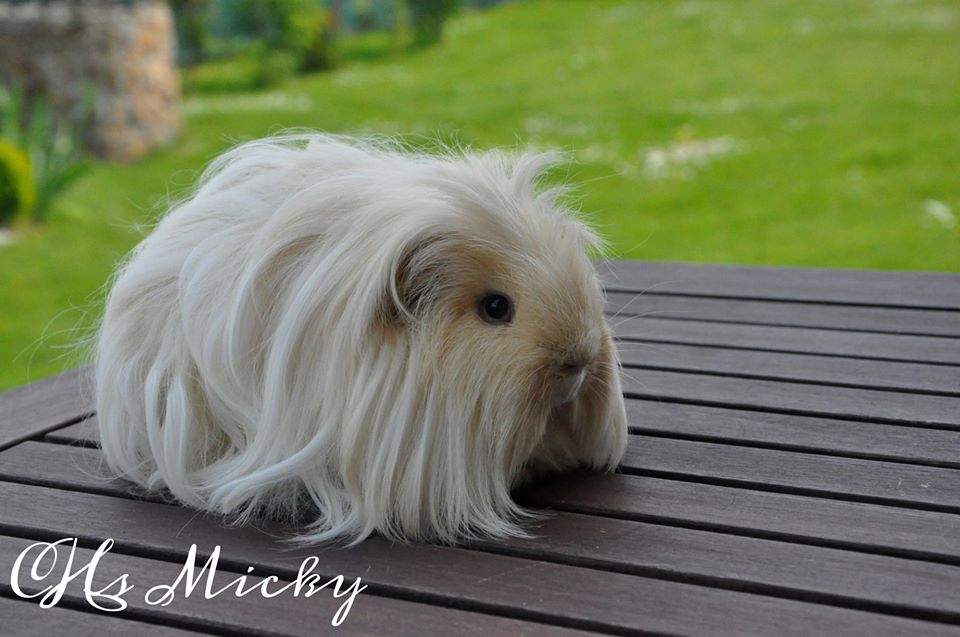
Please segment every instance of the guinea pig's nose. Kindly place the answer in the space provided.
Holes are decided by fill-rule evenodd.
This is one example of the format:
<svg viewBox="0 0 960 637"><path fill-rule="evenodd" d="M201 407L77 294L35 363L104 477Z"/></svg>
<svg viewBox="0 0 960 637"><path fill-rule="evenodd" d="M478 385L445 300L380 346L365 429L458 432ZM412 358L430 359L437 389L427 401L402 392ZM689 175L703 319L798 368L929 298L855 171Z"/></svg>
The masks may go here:
<svg viewBox="0 0 960 637"><path fill-rule="evenodd" d="M557 367L559 374L558 383L555 390L556 400L557 403L565 403L573 400L577 395L586 377L586 369L588 362L584 359L574 359L561 362Z"/></svg>
<svg viewBox="0 0 960 637"><path fill-rule="evenodd" d="M564 375L575 376L580 375L586 368L589 364L591 359L585 352L570 352L560 360L558 365L560 373Z"/></svg>
<svg viewBox="0 0 960 637"><path fill-rule="evenodd" d="M580 374L586 368L586 362L581 360L577 360L573 361L566 361L560 364L559 369L562 374L573 376Z"/></svg>

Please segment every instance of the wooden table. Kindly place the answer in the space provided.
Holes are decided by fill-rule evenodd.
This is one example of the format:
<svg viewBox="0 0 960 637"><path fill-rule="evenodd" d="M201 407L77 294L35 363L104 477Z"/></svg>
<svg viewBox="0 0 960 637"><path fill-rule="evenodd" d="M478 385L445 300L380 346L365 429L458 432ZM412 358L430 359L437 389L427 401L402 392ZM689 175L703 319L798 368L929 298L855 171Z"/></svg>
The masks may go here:
<svg viewBox="0 0 960 637"><path fill-rule="evenodd" d="M220 582L247 572L293 579L303 558L317 554L323 575L361 576L366 585L340 632L387 634L560 634L578 631L737 634L960 634L960 276L614 262L603 266L622 356L632 433L625 463L615 476L572 475L529 488L517 496L530 506L551 511L530 540L478 542L464 548L391 544L376 537L351 550L289 549L260 529L226 527L216 519L155 499L133 497L124 484L110 479L100 464L89 397L78 390L78 371L6 393L0 403L0 633L131 634L310 634L330 632L332 616L342 601L322 593L312 597L179 597L167 607L149 606L143 602L143 589L175 580L193 542L204 557L221 545ZM55 609L45 610L12 594L9 575L16 556L33 541L79 537L82 564L105 537L116 542L97 570L98 582L127 573L135 587L120 614L94 614L75 581Z"/></svg>

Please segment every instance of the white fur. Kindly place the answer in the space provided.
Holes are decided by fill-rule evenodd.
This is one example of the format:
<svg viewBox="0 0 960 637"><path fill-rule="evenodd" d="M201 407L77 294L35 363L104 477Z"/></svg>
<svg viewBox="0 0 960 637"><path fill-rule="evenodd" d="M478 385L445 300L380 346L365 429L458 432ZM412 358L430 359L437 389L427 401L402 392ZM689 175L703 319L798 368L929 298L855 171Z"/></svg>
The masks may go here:
<svg viewBox="0 0 960 637"><path fill-rule="evenodd" d="M393 538L451 541L473 536L523 535L516 522L526 514L511 499L509 490L532 471L582 466L610 470L620 462L626 442L626 421L611 333L603 318L601 290L586 251L597 242L588 229L556 203L554 191L540 192L534 185L550 158L539 154L511 158L503 153L425 155L405 152L393 145L302 133L244 144L219 157L206 171L192 196L171 210L121 267L109 297L97 344L97 409L103 453L114 471L150 489L166 488L183 503L245 519L252 515L312 516L303 539L358 541L376 531ZM511 295L517 312L511 325L489 325L478 318L474 298L492 289ZM557 371L573 359L588 365L576 382Z"/></svg>

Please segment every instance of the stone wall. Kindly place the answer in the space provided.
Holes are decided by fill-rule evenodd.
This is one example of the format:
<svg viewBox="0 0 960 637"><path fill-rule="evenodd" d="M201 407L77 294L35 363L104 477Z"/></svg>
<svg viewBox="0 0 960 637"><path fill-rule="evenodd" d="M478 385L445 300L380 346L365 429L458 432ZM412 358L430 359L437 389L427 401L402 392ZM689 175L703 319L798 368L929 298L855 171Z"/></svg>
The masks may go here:
<svg viewBox="0 0 960 637"><path fill-rule="evenodd" d="M91 152L112 160L129 161L174 138L180 127L180 88L175 63L175 39L172 15L166 3L159 0L117 2L94 0L12 2L0 0L0 80L24 86L30 95L47 94L57 112L66 117L84 117L84 139Z"/></svg>

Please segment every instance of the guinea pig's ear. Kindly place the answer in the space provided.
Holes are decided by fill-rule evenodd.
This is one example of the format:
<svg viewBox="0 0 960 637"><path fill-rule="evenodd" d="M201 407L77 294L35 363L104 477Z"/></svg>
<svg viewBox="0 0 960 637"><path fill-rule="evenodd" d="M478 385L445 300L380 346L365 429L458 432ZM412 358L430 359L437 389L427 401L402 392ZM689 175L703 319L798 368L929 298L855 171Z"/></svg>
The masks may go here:
<svg viewBox="0 0 960 637"><path fill-rule="evenodd" d="M394 263L385 296L385 305L383 314L388 324L415 320L437 295L443 284L447 249L447 242L441 238L432 236L417 238L406 245Z"/></svg>

